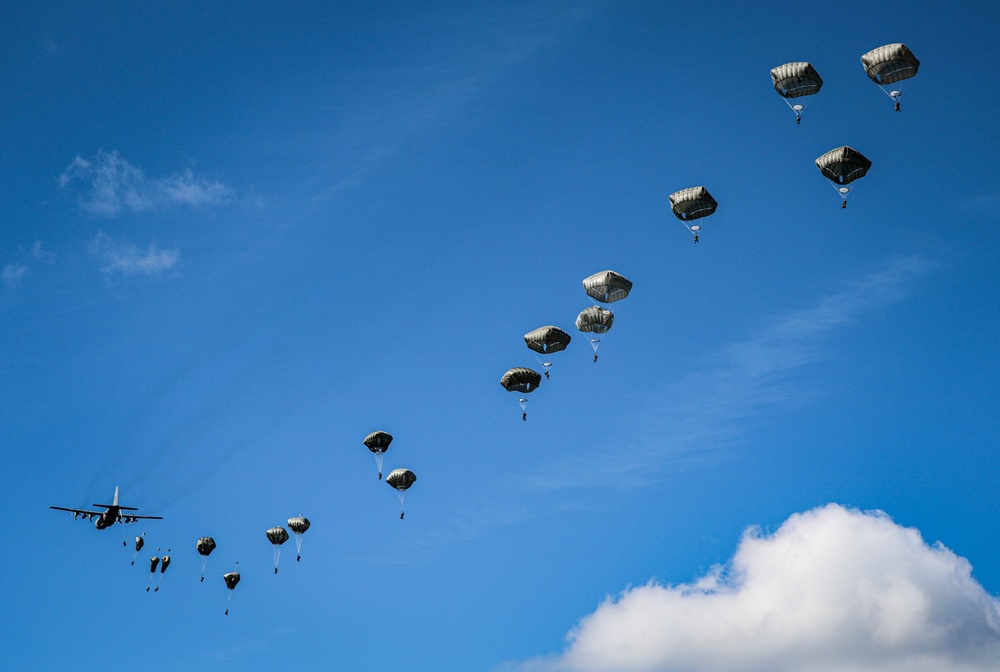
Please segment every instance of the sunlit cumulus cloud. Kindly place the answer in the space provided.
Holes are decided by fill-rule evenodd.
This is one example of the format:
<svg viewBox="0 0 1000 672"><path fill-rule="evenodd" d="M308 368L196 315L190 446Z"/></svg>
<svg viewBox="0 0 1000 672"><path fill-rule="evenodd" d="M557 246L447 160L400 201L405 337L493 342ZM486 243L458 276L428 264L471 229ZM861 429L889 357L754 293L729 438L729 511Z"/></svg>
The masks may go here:
<svg viewBox="0 0 1000 672"><path fill-rule="evenodd" d="M81 207L90 212L102 216L113 217L124 211L140 212L170 205L205 206L221 204L233 199L233 190L221 182L207 180L197 176L190 169L161 177L148 177L140 168L131 164L116 151L108 152L102 150L90 160L77 155L58 178L61 188L79 188Z"/></svg>
<svg viewBox="0 0 1000 672"><path fill-rule="evenodd" d="M99 260L101 272L108 276L130 277L139 276L157 276L175 267L180 259L180 253L176 248L164 249L159 247L154 243L144 250L133 244L113 241L108 235L102 232L92 240L89 248L92 255Z"/></svg>
<svg viewBox="0 0 1000 672"><path fill-rule="evenodd" d="M983 672L1000 670L1000 604L971 576L971 564L940 544L926 545L918 531L899 526L882 512L860 512L833 504L791 516L775 533L767 535L752 527L744 535L729 565L715 568L694 583L681 585L646 584L606 600L568 635L568 647L560 656L530 661L517 667L522 671L663 672Z"/></svg>

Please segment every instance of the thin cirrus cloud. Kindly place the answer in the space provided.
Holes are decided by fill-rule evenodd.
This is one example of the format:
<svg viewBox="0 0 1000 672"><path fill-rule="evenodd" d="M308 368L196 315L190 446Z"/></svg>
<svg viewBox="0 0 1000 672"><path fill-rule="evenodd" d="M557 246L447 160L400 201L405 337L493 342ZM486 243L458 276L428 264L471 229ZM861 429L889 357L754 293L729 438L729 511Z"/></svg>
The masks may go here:
<svg viewBox="0 0 1000 672"><path fill-rule="evenodd" d="M28 269L26 265L18 263L14 263L5 265L0 276L5 287L12 288L19 286L22 280L27 273Z"/></svg>
<svg viewBox="0 0 1000 672"><path fill-rule="evenodd" d="M973 578L971 563L940 544L927 545L917 530L897 525L883 512L864 512L832 504L791 516L770 536L753 527L745 532L731 561L690 584L666 585L653 582L608 598L568 635L568 648L558 656L535 659L512 667L522 672L995 672L1000 668L1000 603Z"/></svg>
<svg viewBox="0 0 1000 672"><path fill-rule="evenodd" d="M180 252L175 248L160 248L154 242L145 249L141 249L135 244L114 241L106 234L100 231L91 242L89 248L91 255L98 259L101 271L105 276L127 278L141 276L159 276L174 268L180 262Z"/></svg>
<svg viewBox="0 0 1000 672"><path fill-rule="evenodd" d="M680 466L716 463L741 446L749 424L766 415L787 411L790 407L810 403L824 394L813 384L803 386L801 376L804 369L830 357L832 339L871 311L902 301L913 291L916 282L939 265L935 261L918 256L892 258L880 268L863 273L843 283L839 289L817 299L805 307L784 314L749 336L726 346L706 360L714 363L678 380L664 395L654 395L645 403L618 418L617 423L626 428L630 443L624 450L582 450L559 460L559 480L535 473L523 476L525 485L542 490L588 487L647 487L660 469L676 470Z"/></svg>
<svg viewBox="0 0 1000 672"><path fill-rule="evenodd" d="M198 176L190 169L160 177L147 176L141 168L132 164L115 151L109 152L102 150L89 160L77 155L57 179L61 188L77 190L81 207L92 214L113 218L124 212L138 213L168 206L181 205L197 207L219 205L234 199L234 190L223 183Z"/></svg>

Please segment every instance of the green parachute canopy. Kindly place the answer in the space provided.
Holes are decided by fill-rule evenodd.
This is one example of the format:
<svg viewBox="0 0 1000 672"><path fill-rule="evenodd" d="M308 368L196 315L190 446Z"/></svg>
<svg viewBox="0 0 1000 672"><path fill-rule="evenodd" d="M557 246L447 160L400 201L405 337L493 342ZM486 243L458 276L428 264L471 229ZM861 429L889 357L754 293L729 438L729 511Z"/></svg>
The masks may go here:
<svg viewBox="0 0 1000 672"><path fill-rule="evenodd" d="M614 320L614 316L612 312L599 306L592 306L583 310L578 316L576 320L576 327L582 332L603 334L610 330Z"/></svg>
<svg viewBox="0 0 1000 672"><path fill-rule="evenodd" d="M906 45L901 43L894 43L882 46L872 50L861 56L861 61L869 78L878 85L890 85L914 77L917 73L920 63Z"/></svg>
<svg viewBox="0 0 1000 672"><path fill-rule="evenodd" d="M718 204L705 187L701 186L679 190L669 196L672 210L676 217L684 222L709 216L716 211Z"/></svg>
<svg viewBox="0 0 1000 672"><path fill-rule="evenodd" d="M590 276L583 280L584 289L589 296L598 301L605 303L611 303L626 298L632 288L633 283L623 276L611 270L607 270Z"/></svg>
<svg viewBox="0 0 1000 672"><path fill-rule="evenodd" d="M824 82L811 63L807 62L790 62L772 69L770 73L775 90L784 98L791 99L818 93Z"/></svg>
<svg viewBox="0 0 1000 672"><path fill-rule="evenodd" d="M235 571L224 574L223 576L227 589L231 591L235 589L235 588L239 582L241 577L239 573Z"/></svg>
<svg viewBox="0 0 1000 672"><path fill-rule="evenodd" d="M394 469L385 479L386 483L398 491L402 492L406 490L416 481L416 477L414 473L407 469Z"/></svg>
<svg viewBox="0 0 1000 672"><path fill-rule="evenodd" d="M364 444L372 452L378 454L384 453L388 448L393 439L392 435L383 431L375 431L364 438Z"/></svg>
<svg viewBox="0 0 1000 672"><path fill-rule="evenodd" d="M837 185L846 185L865 176L872 165L871 161L858 151L848 146L842 146L826 153L816 159L815 163L823 175Z"/></svg>
<svg viewBox="0 0 1000 672"><path fill-rule="evenodd" d="M196 546L197 552L203 556L209 556L216 547L216 543L212 537L202 537L197 540Z"/></svg>
<svg viewBox="0 0 1000 672"><path fill-rule="evenodd" d="M290 538L287 532L283 527L278 526L270 528L266 531L266 535L269 541L276 546L283 544Z"/></svg>
<svg viewBox="0 0 1000 672"><path fill-rule="evenodd" d="M529 368L523 367L515 367L507 371L501 378L501 385L509 392L513 392L530 393L539 387L541 379L541 374Z"/></svg>
<svg viewBox="0 0 1000 672"><path fill-rule="evenodd" d="M559 328L554 326L543 326L524 335L524 339L528 348L541 354L548 354L565 350L571 340L571 336Z"/></svg>

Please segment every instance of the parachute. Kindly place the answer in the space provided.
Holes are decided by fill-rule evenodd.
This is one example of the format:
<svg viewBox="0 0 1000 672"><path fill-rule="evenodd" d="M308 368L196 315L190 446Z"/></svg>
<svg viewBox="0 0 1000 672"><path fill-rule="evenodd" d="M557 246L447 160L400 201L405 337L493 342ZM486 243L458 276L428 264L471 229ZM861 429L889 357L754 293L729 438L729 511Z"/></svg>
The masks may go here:
<svg viewBox="0 0 1000 672"><path fill-rule="evenodd" d="M205 571L207 565L208 557L216 548L216 543L212 537L200 537L196 543L196 548L199 554L203 557L201 569L202 572L200 581L203 582Z"/></svg>
<svg viewBox="0 0 1000 672"><path fill-rule="evenodd" d="M135 566L134 565L135 560L138 554L141 550L144 545L144 532L139 536L135 537L135 551L131 565Z"/></svg>
<svg viewBox="0 0 1000 672"><path fill-rule="evenodd" d="M375 431L368 435L363 442L375 456L378 472L378 479L381 480L382 474L383 456L393 439L389 433L382 431Z"/></svg>
<svg viewBox="0 0 1000 672"><path fill-rule="evenodd" d="M386 483L397 490L399 497L401 509L400 519L404 519L403 505L404 501L404 493L416 480L415 474L411 471L407 469L394 469L386 478Z"/></svg>
<svg viewBox="0 0 1000 672"><path fill-rule="evenodd" d="M161 559L160 566L160 576L156 587L153 592L158 592L160 582L162 582L163 575L171 562L171 557L168 555L164 555ZM168 553L169 555L170 550L168 548Z"/></svg>
<svg viewBox="0 0 1000 672"><path fill-rule="evenodd" d="M613 271L607 270L590 276L583 280L584 289L588 295L597 301L604 303L612 303L627 297L632 288L633 283L623 276Z"/></svg>
<svg viewBox="0 0 1000 672"><path fill-rule="evenodd" d="M801 123L801 114L805 107L805 101L790 102L790 99L796 99L818 93L824 82L810 62L790 62L772 69L770 72L774 88L785 101L796 115L796 124Z"/></svg>
<svg viewBox="0 0 1000 672"><path fill-rule="evenodd" d="M847 199L850 189L847 185L865 176L872 165L869 159L856 150L848 146L843 146L832 150L817 158L815 162L821 173L833 183L842 199L842 209L847 207Z"/></svg>
<svg viewBox="0 0 1000 672"><path fill-rule="evenodd" d="M240 581L240 575L235 569L239 567L237 561L233 572L226 573L223 577L228 590L227 597L227 604L225 612L227 616L229 612L229 604L232 596L232 592Z"/></svg>
<svg viewBox="0 0 1000 672"><path fill-rule="evenodd" d="M309 528L311 524L307 518L300 516L288 519L288 528L295 534L295 538L297 553L297 561L300 561L301 557L301 550L302 536Z"/></svg>
<svg viewBox="0 0 1000 672"><path fill-rule="evenodd" d="M535 371L531 369L523 367L516 367L508 370L501 378L501 385L509 392L516 392L526 394L534 391L540 385L541 375ZM522 410L522 420L526 420L526 412L527 398L519 396L518 402Z"/></svg>
<svg viewBox="0 0 1000 672"><path fill-rule="evenodd" d="M159 556L154 555L150 560L150 574L146 592L149 592L151 587L152 577L156 572L160 562ZM156 549L159 551L159 548Z"/></svg>
<svg viewBox="0 0 1000 672"><path fill-rule="evenodd" d="M712 215L716 211L718 203L703 186L680 190L670 195L669 199L673 213L679 218L694 236L694 242L697 243L701 225L697 224L689 225L688 221L695 220Z"/></svg>
<svg viewBox="0 0 1000 672"><path fill-rule="evenodd" d="M278 565L280 554L280 546L288 540L289 536L286 530L283 527L278 526L267 529L266 534L269 541L273 544L274 556L274 573L278 574Z"/></svg>
<svg viewBox="0 0 1000 672"><path fill-rule="evenodd" d="M861 61L869 78L883 90L893 100L895 111L900 111L900 100L904 81L914 77L917 73L920 65L919 61L903 43L894 43L882 46L872 50L861 56Z"/></svg>
<svg viewBox="0 0 1000 672"><path fill-rule="evenodd" d="M524 339L527 347L537 353L546 355L565 350L571 340L570 334L554 326L543 326L524 335ZM545 378L549 378L549 370L552 364L549 360L544 361L536 356L543 367Z"/></svg>
<svg viewBox="0 0 1000 672"><path fill-rule="evenodd" d="M610 330L613 323L614 317L612 312L599 306L593 306L582 311L578 316L576 320L576 326L582 332L596 334L603 334ZM594 362L598 361L598 356L597 351L602 339L591 336L590 341L594 351Z"/></svg>

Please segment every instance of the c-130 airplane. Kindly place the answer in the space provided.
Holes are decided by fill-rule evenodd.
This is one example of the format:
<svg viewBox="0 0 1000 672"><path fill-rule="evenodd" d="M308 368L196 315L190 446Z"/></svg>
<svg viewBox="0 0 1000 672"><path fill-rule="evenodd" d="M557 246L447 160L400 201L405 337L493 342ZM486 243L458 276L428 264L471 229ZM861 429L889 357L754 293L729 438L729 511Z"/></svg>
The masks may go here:
<svg viewBox="0 0 1000 672"><path fill-rule="evenodd" d="M126 523L130 525L140 519L163 520L158 516L147 516L121 513L125 511L137 511L137 508L122 506L118 504L118 487L116 487L112 504L92 504L96 507L105 507L105 511L96 511L50 506L51 509L70 512L75 520L79 515L85 520L94 519L95 527L100 531L116 523Z"/></svg>

